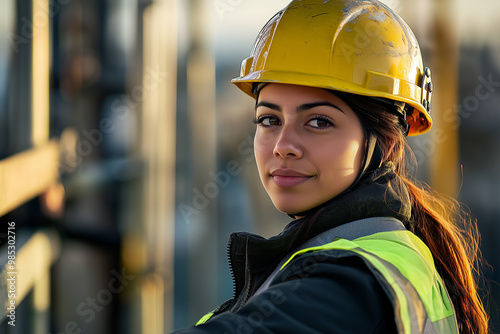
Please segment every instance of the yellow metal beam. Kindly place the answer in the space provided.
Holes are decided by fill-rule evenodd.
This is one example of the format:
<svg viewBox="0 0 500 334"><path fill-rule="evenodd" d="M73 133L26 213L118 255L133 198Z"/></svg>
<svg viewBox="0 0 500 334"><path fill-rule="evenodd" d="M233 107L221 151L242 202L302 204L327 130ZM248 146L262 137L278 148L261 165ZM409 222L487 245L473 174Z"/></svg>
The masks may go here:
<svg viewBox="0 0 500 334"><path fill-rule="evenodd" d="M431 184L435 190L453 197L458 196L460 172L459 151L459 134L456 126L459 116L456 106L458 99L458 58L459 46L455 17L453 10L454 6L451 0L435 0L433 4L434 11L432 29L433 39L432 66L437 70L433 70L433 79L436 93L433 97L432 115L434 122L433 139L436 149L432 157L430 165L430 172Z"/></svg>
<svg viewBox="0 0 500 334"><path fill-rule="evenodd" d="M54 233L40 232L36 232L22 247L18 249L12 266L8 263L5 267L0 268L1 276L7 280L1 286L6 286L8 294L8 304L18 306L33 288L35 292L34 299L35 312L45 312L50 304L49 300L50 296L50 286L48 279L50 272L50 268L52 264L58 256L60 248L58 237ZM16 243L19 237L16 233ZM7 308L7 315L9 311Z"/></svg>
<svg viewBox="0 0 500 334"><path fill-rule="evenodd" d="M191 130L189 135L191 143L192 181L193 189L201 189L204 193L209 182L207 178L210 173L217 170L217 141L216 86L216 79L215 56L211 45L214 35L211 29L210 3L203 0L188 0L186 5L188 9L189 37L190 50L187 56L187 104ZM217 240L218 223L217 214L217 197L209 196L210 200L203 205L203 209L190 216L189 220L184 220L183 223L196 226L197 233L191 235L188 239L188 269L191 274L188 277L189 319L194 320L217 301L217 289L206 289L206 286L217 286L216 277L213 267L217 260L217 250L215 242L207 243L206 240ZM194 200L194 191L190 189L191 204ZM202 252L204 257L198 256Z"/></svg>
<svg viewBox="0 0 500 334"><path fill-rule="evenodd" d="M0 161L0 185L2 190L0 193L0 217L29 200L41 194L57 181L58 177L59 149L58 141L53 140L43 146L22 152Z"/></svg>
<svg viewBox="0 0 500 334"><path fill-rule="evenodd" d="M49 0L33 0L32 20L34 29L32 56L32 107L31 128L32 126L31 141L32 145L36 147L45 144L49 139L49 92L50 88L49 84L50 64L50 35Z"/></svg>
<svg viewBox="0 0 500 334"><path fill-rule="evenodd" d="M164 333L164 324L163 320L164 314L164 280L159 274L150 274L144 278L141 288L142 303L141 307L142 321L142 333Z"/></svg>
<svg viewBox="0 0 500 334"><path fill-rule="evenodd" d="M177 95L177 56L178 0L156 0L143 13L143 35L142 120L141 153L145 167L143 189L143 215L141 228L143 235L144 265L145 270L152 273L142 287L142 315L143 333L151 334L162 333L171 329L173 321L173 277L175 198L176 121Z"/></svg>

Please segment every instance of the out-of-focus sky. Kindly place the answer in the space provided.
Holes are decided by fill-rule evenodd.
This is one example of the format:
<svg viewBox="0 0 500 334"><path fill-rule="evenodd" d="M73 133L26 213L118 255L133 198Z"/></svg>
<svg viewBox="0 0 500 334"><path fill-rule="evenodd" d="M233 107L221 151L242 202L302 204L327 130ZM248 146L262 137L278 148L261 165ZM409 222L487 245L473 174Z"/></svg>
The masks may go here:
<svg viewBox="0 0 500 334"><path fill-rule="evenodd" d="M287 0L213 0L207 2L207 11L213 23L215 48L218 52L218 57L224 57L223 52L226 48L243 48L248 53L261 27L278 11L287 5L291 1ZM478 44L487 41L491 44L500 46L500 39L496 33L500 28L500 1L496 0L452 0L453 6L449 10L456 14L456 26L462 43L469 44ZM383 0L387 5L399 12L405 17L405 7L414 6L413 0ZM417 14L425 20L426 9L431 5L430 0L418 0L419 10ZM412 17L411 19L420 19Z"/></svg>
<svg viewBox="0 0 500 334"><path fill-rule="evenodd" d="M459 0L456 3L458 8L457 13L457 19L459 30L459 32L463 42L472 44L477 43L482 43L486 41L495 45L500 46L500 38L498 37L498 33L500 26L500 1L496 0L481 0L477 1Z"/></svg>
<svg viewBox="0 0 500 334"><path fill-rule="evenodd" d="M247 53L249 53L254 41L260 30L271 17L280 10L284 8L290 1L288 0L242 0L240 5L235 6L231 9L228 7L223 9L214 7L213 10L215 14L213 18L215 26L215 35L216 49L224 49L224 47L241 47L246 49ZM238 3L237 0L232 2Z"/></svg>

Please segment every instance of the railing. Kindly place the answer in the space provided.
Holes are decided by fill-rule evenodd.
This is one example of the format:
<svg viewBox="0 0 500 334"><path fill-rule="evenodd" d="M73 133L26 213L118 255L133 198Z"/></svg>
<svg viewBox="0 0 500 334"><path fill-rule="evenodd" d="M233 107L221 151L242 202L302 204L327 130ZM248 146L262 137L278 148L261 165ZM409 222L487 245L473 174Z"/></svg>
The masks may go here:
<svg viewBox="0 0 500 334"><path fill-rule="evenodd" d="M29 321L33 328L46 329L47 314L50 304L50 267L59 254L59 239L56 233L49 231L23 232L18 234L12 228L13 233L8 234L8 242L0 250L0 305L3 309L0 315L0 323L6 321L13 325L22 321ZM16 318L16 309L25 299L31 291L33 291L32 319L24 319Z"/></svg>
<svg viewBox="0 0 500 334"><path fill-rule="evenodd" d="M57 181L58 177L59 152L59 145L57 141L53 140L44 145L12 156L0 161L0 217L11 211L27 201L41 194Z"/></svg>
<svg viewBox="0 0 500 334"><path fill-rule="evenodd" d="M16 309L30 295L32 304L29 321L36 334L36 328L43 330L48 328L48 311L50 304L50 267L59 254L59 240L57 234L51 231L29 231L25 229L17 229L16 222L1 220L1 232L5 231L6 242L0 249L0 308L0 324L5 321L14 326L20 317L16 318ZM60 151L58 142L54 140L36 148L22 152L0 161L0 217L47 191L58 179L58 169Z"/></svg>

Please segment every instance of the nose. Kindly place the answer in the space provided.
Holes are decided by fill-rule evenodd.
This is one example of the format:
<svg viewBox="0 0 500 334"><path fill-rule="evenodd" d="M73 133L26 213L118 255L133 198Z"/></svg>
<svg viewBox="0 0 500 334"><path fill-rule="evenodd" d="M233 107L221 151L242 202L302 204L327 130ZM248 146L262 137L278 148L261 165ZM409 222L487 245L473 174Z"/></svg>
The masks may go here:
<svg viewBox="0 0 500 334"><path fill-rule="evenodd" d="M303 154L303 150L300 142L300 138L292 126L283 126L273 150L273 154L277 157L285 159L293 158L298 159L302 158Z"/></svg>

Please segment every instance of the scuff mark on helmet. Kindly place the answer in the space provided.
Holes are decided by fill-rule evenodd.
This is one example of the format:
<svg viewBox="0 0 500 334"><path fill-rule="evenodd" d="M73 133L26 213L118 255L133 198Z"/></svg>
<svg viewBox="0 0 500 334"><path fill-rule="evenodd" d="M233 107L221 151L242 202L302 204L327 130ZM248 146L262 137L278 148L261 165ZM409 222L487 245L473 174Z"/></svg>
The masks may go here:
<svg viewBox="0 0 500 334"><path fill-rule="evenodd" d="M328 14L326 11L325 13L315 14L317 15L312 16L313 18L324 15L328 15Z"/></svg>
<svg viewBox="0 0 500 334"><path fill-rule="evenodd" d="M387 18L385 14L386 14L385 12L381 12L373 13L374 12L370 13L369 18L376 21L380 22L384 22Z"/></svg>

